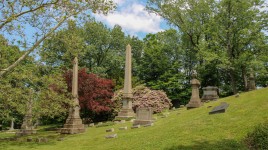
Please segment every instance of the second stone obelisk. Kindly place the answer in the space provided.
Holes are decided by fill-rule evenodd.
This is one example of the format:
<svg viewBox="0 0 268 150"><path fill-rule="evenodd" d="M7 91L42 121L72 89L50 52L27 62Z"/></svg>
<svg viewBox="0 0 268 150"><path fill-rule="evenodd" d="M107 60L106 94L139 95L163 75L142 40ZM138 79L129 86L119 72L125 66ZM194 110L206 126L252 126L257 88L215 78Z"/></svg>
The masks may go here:
<svg viewBox="0 0 268 150"><path fill-rule="evenodd" d="M129 45L127 45L126 49L126 53L125 70L124 87L122 100L123 106L121 110L116 117L117 120L127 119L130 118L134 118L135 114L132 108L132 102L133 98L132 89L132 83L131 79L132 75L131 70L132 70L131 63L131 46Z"/></svg>

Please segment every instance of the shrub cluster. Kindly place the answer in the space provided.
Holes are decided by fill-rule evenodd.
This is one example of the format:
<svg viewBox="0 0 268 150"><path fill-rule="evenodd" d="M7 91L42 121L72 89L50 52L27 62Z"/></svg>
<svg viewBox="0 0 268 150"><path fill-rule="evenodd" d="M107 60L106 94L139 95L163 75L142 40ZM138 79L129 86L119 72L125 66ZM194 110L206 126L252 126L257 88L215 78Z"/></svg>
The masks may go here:
<svg viewBox="0 0 268 150"><path fill-rule="evenodd" d="M154 112L154 113L158 113L164 111L162 110L169 109L172 105L171 100L169 99L164 91L158 90L152 90L142 85L143 86L138 86L134 88L133 89L133 109L136 110L136 108L147 107L152 107ZM117 112L119 112L119 110L121 107L121 102L123 94L123 90L118 90L120 91L117 91L112 99L116 104L117 102Z"/></svg>
<svg viewBox="0 0 268 150"><path fill-rule="evenodd" d="M247 145L249 149L255 150L262 149L268 149L268 121L266 121L266 122L255 127L254 130L248 133L245 139L245 144Z"/></svg>

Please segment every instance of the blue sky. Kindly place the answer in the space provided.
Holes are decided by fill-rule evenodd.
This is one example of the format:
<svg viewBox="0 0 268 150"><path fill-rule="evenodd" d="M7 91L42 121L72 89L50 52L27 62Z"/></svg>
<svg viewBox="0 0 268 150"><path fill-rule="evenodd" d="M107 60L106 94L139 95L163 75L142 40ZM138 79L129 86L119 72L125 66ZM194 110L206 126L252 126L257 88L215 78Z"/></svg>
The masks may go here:
<svg viewBox="0 0 268 150"><path fill-rule="evenodd" d="M100 14L96 14L92 15L96 18L96 20L100 21L104 23L109 27L112 28L115 24L120 25L125 33L131 35L137 36L142 39L143 38L149 33L156 33L164 30L169 28L169 27L164 19L157 15L153 13L148 13L145 9L146 4L147 0L113 0L117 5L117 10L105 16L105 15Z"/></svg>

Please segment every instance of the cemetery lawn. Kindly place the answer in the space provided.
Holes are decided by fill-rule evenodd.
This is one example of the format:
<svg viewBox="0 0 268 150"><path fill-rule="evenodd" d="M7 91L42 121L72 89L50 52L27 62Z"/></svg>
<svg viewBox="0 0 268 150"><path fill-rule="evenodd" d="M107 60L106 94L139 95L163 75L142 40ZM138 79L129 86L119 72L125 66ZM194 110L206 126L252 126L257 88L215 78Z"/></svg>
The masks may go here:
<svg viewBox="0 0 268 150"><path fill-rule="evenodd" d="M267 120L268 120L268 88L264 88L257 90L240 94L238 98L232 96L204 104L201 108L186 110L186 108L170 110L167 118L162 118L161 115L155 115L157 120L152 127L142 127L138 129L130 129L132 123L130 122L103 127L88 127L85 133L73 135L60 135L54 131L48 131L40 130L37 135L31 136L33 139L39 137L48 137L48 143L25 142L27 137L20 138L16 141L3 140L4 137L9 137L14 134L0 132L0 149L3 150L84 150L174 150L178 149L185 150L189 149L190 150L196 149L200 150L221 149L225 150L232 149L247 149L242 141L249 131L252 131L254 126ZM222 102L227 102L229 105L225 113L210 115L207 113L215 106L219 105ZM105 139L105 135L114 134L112 133L117 133L118 137L114 139ZM110 133L106 133L105 130L110 128L114 128L116 132ZM128 130L118 130L118 127L128 126ZM57 140L62 137L64 138L61 142ZM209 108L208 106L213 106Z"/></svg>

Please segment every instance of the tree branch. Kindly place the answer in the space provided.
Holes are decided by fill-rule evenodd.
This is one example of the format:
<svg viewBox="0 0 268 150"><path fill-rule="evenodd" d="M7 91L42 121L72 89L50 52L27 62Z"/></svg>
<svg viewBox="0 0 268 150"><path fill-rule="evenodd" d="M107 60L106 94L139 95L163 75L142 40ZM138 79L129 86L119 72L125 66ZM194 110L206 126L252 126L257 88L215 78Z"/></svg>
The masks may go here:
<svg viewBox="0 0 268 150"><path fill-rule="evenodd" d="M0 70L0 78L2 78L6 73L14 68L23 60L32 52L49 36L58 28L62 25L62 24L68 17L66 16L61 19L63 20L59 20L61 21L45 35L35 43L32 47L27 50L26 51L20 58L11 65L5 69Z"/></svg>

